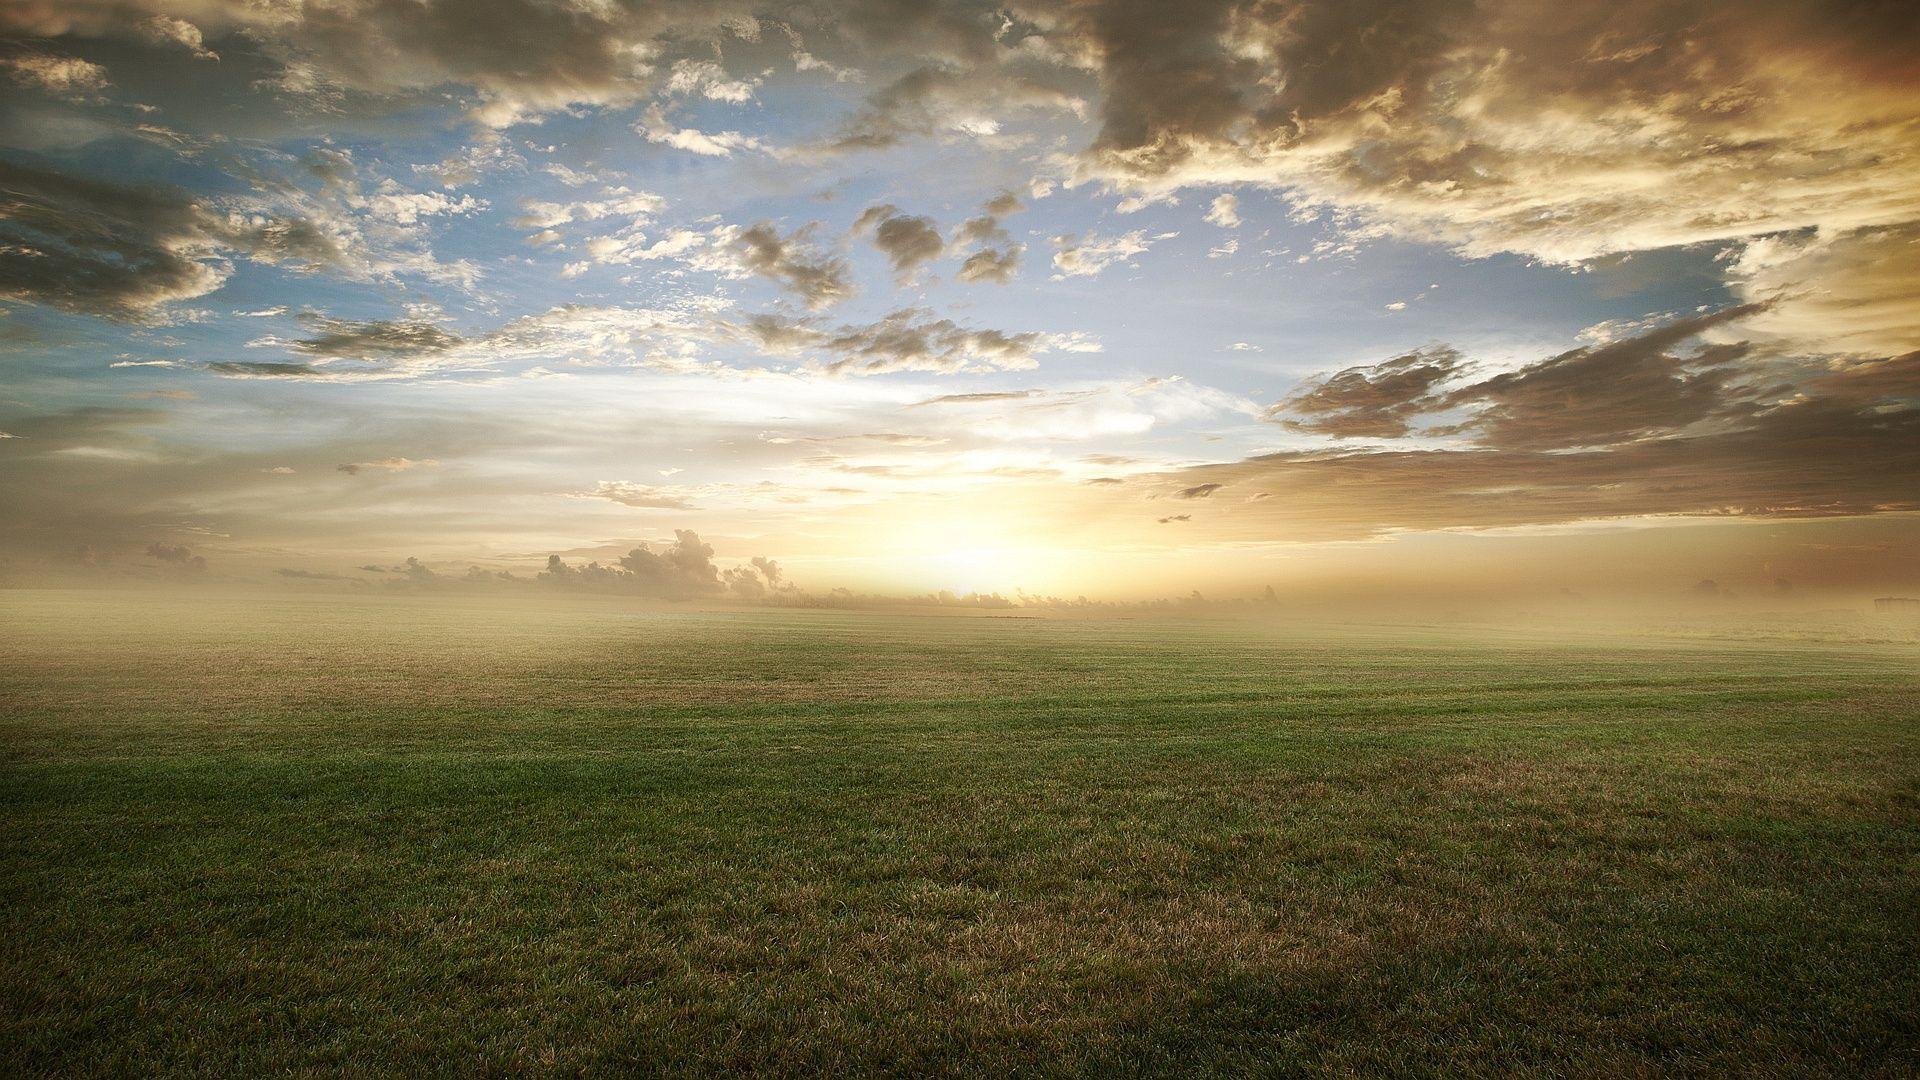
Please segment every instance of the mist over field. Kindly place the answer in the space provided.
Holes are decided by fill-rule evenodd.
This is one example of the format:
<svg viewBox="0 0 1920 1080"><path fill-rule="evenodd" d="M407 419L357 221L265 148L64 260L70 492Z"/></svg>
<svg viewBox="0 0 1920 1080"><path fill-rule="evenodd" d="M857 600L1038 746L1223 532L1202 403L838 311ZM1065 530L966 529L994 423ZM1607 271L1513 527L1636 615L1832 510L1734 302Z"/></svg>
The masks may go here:
<svg viewBox="0 0 1920 1080"><path fill-rule="evenodd" d="M1908 1076L1920 1065L1920 6L1855 0L0 0L0 1076Z"/></svg>

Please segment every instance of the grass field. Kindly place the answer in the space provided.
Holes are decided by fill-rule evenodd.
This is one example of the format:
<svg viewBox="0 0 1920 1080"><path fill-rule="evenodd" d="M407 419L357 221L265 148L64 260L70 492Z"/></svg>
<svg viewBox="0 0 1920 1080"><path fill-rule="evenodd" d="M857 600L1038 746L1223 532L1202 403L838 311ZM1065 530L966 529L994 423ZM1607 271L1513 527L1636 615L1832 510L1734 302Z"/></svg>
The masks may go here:
<svg viewBox="0 0 1920 1080"><path fill-rule="evenodd" d="M804 611L636 612L616 605L310 597L263 601L0 592L1 835L0 1073L508 1072L1047 1074L1476 1073L1914 1074L1920 1064L1920 650L1912 644L1566 639L1451 631L1291 628L1222 621L953 618Z"/></svg>

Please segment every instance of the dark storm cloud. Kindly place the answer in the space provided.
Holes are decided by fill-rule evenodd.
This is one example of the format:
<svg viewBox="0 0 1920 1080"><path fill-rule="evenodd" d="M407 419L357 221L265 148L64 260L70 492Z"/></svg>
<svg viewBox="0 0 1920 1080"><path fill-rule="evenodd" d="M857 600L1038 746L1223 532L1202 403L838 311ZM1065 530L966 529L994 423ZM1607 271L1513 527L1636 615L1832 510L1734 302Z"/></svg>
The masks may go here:
<svg viewBox="0 0 1920 1080"><path fill-rule="evenodd" d="M1435 387L1461 371L1462 356L1451 347L1437 346L1411 352L1376 365L1346 369L1317 382L1272 407L1268 415L1282 418L1284 425L1297 430L1340 437L1398 438L1409 434L1411 419L1440 405L1440 398L1434 394Z"/></svg>
<svg viewBox="0 0 1920 1080"><path fill-rule="evenodd" d="M1227 138L1233 124L1245 119L1249 110L1242 85L1254 79L1253 61L1229 55L1227 37L1233 6L1223 0L1201 0L1175 5L1142 0L1086 4L1071 9L1081 33L1099 52L1103 93L1100 131L1092 147L1093 153L1136 172L1163 173L1184 159L1189 142Z"/></svg>
<svg viewBox="0 0 1920 1080"><path fill-rule="evenodd" d="M1681 356L1671 350L1691 335L1736 316L1724 311L1659 327L1633 338L1564 354L1446 395L1447 403L1481 406L1480 414L1456 427L1479 442L1477 449L1288 452L1162 476L1166 495L1206 484L1246 485L1269 495L1220 523L1223 533L1323 539L1359 537L1394 530L1506 527L1649 515L1838 516L1920 510L1920 361L1910 356L1848 365L1758 387L1728 379L1723 364L1741 346L1712 346Z"/></svg>
<svg viewBox="0 0 1920 1080"><path fill-rule="evenodd" d="M1809 385L1813 392L1851 403L1862 405L1891 404L1897 402L1920 403L1920 351L1881 360L1848 363L1812 380Z"/></svg>
<svg viewBox="0 0 1920 1080"><path fill-rule="evenodd" d="M272 93L291 112L302 102L342 112L400 108L445 85L469 87L479 97L474 115L485 123L502 124L570 104L618 104L635 100L650 88L656 71L644 58L659 54L667 36L688 44L719 36L722 22L746 14L749 5L716 0L638 4L573 5L524 0L466 0L460 3L405 0L354 0L324 4L262 5L236 0L191 5L115 0L11 4L0 15L0 26L22 35L57 38L68 43L122 51L142 45L154 64L196 62L181 46L186 41L212 42L225 59L204 76L215 79L235 64L260 70L255 94ZM164 35L155 35L154 12L166 20Z"/></svg>
<svg viewBox="0 0 1920 1080"><path fill-rule="evenodd" d="M339 252L313 223L298 219L250 218L218 214L178 189L122 185L16 162L0 161L0 298L131 321L148 320L163 304L200 297L221 286L230 270L220 254L230 251L308 269L337 259Z"/></svg>
<svg viewBox="0 0 1920 1080"><path fill-rule="evenodd" d="M1008 5L847 0L802 6L707 0L642 4L554 4L531 0L368 0L286 5L217 0L189 5L148 0L40 0L0 8L0 26L37 52L150 77L141 94L247 73L201 102L204 117L279 110L288 122L402 112L451 94L486 124L507 124L573 105L629 105L656 91L681 60L727 58L774 26L882 80L829 143L853 150L957 131L982 136L1025 108L1082 111L1097 80L1097 127L1082 140L1079 168L1089 178L1157 189L1252 182L1276 186L1301 199L1358 208L1394 229L1483 252L1515 250L1558 260L1804 227L1839 229L1909 222L1920 216L1920 197L1907 180L1916 150L1920 71L1912 62L1913 17L1903 4L1793 0L1727 6L1659 0L1568 0L1545 17L1531 0L1033 0Z"/></svg>
<svg viewBox="0 0 1920 1080"><path fill-rule="evenodd" d="M1203 0L1175 5L1129 0L1089 0L1060 7L1058 38L1092 54L1101 80L1100 128L1082 159L1087 175L1153 190L1248 181L1283 187L1299 198L1361 209L1387 227L1484 253L1509 249L1561 260L1809 226L1843 228L1910 221L1920 214L1920 195L1905 178L1920 141L1920 72L1907 45L1917 26L1901 5L1781 0L1735 7L1656 0L1570 0L1546 15L1528 0Z"/></svg>
<svg viewBox="0 0 1920 1080"><path fill-rule="evenodd" d="M1916 27L1902 5L1774 0L1739 7L1652 0L1569 0L1544 19L1530 0L1036 0L1008 5L843 0L799 8L725 0L565 6L529 0L369 0L293 5L42 0L6 8L0 24L42 53L111 59L114 71L174 73L141 94L239 71L270 93L212 93L202 113L245 97L247 112L283 111L289 121L398 112L452 93L486 124L506 124L572 105L629 105L655 92L680 60L728 57L774 26L883 79L830 143L868 149L951 131L983 136L1023 109L1083 110L1097 80L1097 120L1077 160L1083 177L1158 190L1250 182L1274 185L1298 199L1358 209L1389 228L1480 252L1519 251L1560 260L1796 228L1840 229L1899 224L1920 218L1920 195L1907 180L1916 151L1920 74L1905 43Z"/></svg>
<svg viewBox="0 0 1920 1080"><path fill-rule="evenodd" d="M932 218L904 214L894 205L882 204L870 208L861 214L854 226L856 232L872 228L872 241L887 257L896 274L904 278L910 277L917 268L938 258L946 247Z"/></svg>
<svg viewBox="0 0 1920 1080"><path fill-rule="evenodd" d="M1456 429L1471 432L1482 445L1529 449L1605 445L1657 433L1677 431L1722 412L1749 408L1744 396L1734 392L1742 373L1732 365L1748 353L1745 345L1716 345L1678 356L1671 349L1709 329L1753 313L1759 307L1748 305L1669 323L1636 336L1603 345L1573 350L1518 370L1497 375L1447 395L1446 405L1478 407L1479 411Z"/></svg>
<svg viewBox="0 0 1920 1080"><path fill-rule="evenodd" d="M783 237L771 223L761 223L738 231L731 241L731 246L743 269L775 281L801 298L809 309L831 306L851 296L853 292L846 260L813 251L807 240L808 229L798 230Z"/></svg>
<svg viewBox="0 0 1920 1080"><path fill-rule="evenodd" d="M1508 527L1651 515L1838 516L1920 509L1920 409L1883 413L1821 400L1776 406L1739 431L1646 440L1610 449L1563 452L1511 449L1285 453L1192 470L1167 479L1185 485L1196 479L1263 487L1273 497L1244 506L1236 519L1219 522L1223 533L1294 539L1358 538L1395 530Z"/></svg>
<svg viewBox="0 0 1920 1080"><path fill-rule="evenodd" d="M1034 30L989 3L853 0L801 5L723 0L658 0L646 3L551 3L540 0L346 0L327 3L262 4L246 0L212 0L191 4L161 0L25 0L0 8L0 32L52 41L84 51L140 52L140 67L172 63L168 70L216 78L237 67L247 71L272 106L292 112L322 107L343 114L401 110L451 88L471 93L474 116L487 124L505 124L567 106L631 104L657 88L681 58L711 63L722 50L742 50L776 29L821 55L902 74L897 90L875 93L865 125L873 139L887 129L910 129L936 122L942 95L1011 94L1000 86L1037 79L1032 63L1006 63L1005 48ZM957 86L935 88L938 73L949 73Z"/></svg>
<svg viewBox="0 0 1920 1080"><path fill-rule="evenodd" d="M189 198L178 192L126 187L13 163L0 162L0 297L123 319L139 319L166 302L200 296L220 286L226 270L213 261L208 217Z"/></svg>
<svg viewBox="0 0 1920 1080"><path fill-rule="evenodd" d="M1745 344L1715 344L1680 353L1675 348L1710 330L1757 313L1760 305L1743 305L1674 321L1604 344L1580 348L1442 393L1439 386L1461 375L1466 367L1458 351L1446 346L1430 347L1368 367L1351 368L1324 378L1272 407L1268 414L1295 430L1342 437L1402 438L1420 417L1446 410L1469 410L1471 415L1457 423L1431 429L1434 434L1469 434L1481 445L1521 449L1546 449L1607 445L1655 434L1675 432L1711 418L1735 418L1757 407L1745 372L1736 364L1750 352Z"/></svg>

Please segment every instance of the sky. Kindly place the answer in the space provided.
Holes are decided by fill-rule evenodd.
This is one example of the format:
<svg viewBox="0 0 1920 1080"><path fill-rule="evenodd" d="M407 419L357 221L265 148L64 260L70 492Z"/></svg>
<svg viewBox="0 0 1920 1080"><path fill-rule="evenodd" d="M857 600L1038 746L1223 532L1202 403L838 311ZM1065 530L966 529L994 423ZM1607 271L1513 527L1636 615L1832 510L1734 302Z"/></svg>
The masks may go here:
<svg viewBox="0 0 1920 1080"><path fill-rule="evenodd" d="M1168 596L1665 594L1881 593L1920 589L1920 15L1905 4L1616 0L1062 0L1058 2L477 0L20 0L0 6L0 551L8 580L351 582L532 579L666 596L966 592L1124 600Z"/></svg>

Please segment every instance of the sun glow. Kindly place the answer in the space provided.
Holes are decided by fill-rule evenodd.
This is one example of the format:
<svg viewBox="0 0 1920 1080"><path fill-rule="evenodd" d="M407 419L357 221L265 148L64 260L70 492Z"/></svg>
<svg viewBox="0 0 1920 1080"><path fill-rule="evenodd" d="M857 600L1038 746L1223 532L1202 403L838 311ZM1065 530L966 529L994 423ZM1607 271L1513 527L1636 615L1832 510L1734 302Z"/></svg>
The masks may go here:
<svg viewBox="0 0 1920 1080"><path fill-rule="evenodd" d="M1048 590L1059 577L1061 553L1057 547L1030 535L1029 523L1004 514L956 513L925 518L903 525L895 532L893 550L903 553L884 567L886 575L920 590L945 590L958 594Z"/></svg>

